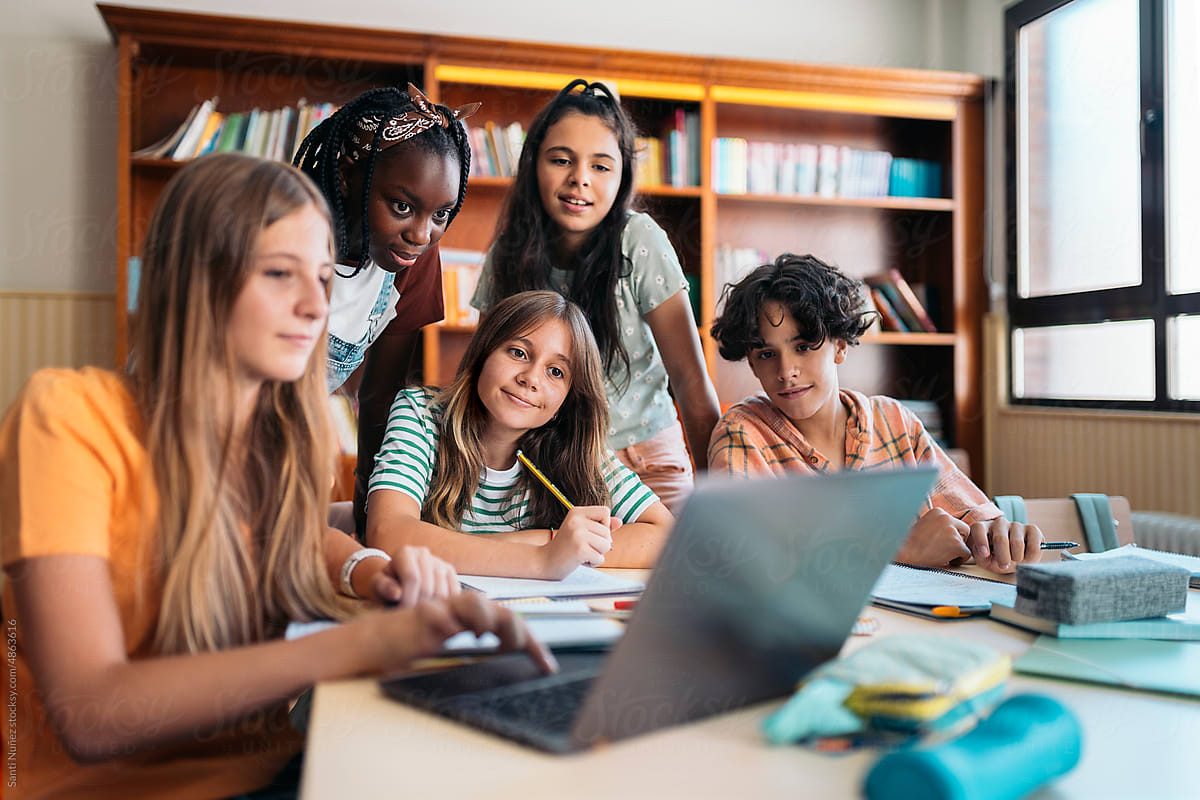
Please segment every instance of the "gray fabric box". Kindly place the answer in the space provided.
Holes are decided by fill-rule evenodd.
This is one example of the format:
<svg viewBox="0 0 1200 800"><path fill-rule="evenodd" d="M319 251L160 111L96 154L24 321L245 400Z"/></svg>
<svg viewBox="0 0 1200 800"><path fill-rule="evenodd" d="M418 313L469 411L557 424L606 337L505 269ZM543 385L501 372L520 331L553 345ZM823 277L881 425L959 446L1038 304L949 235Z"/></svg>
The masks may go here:
<svg viewBox="0 0 1200 800"><path fill-rule="evenodd" d="M1082 624L1157 617L1183 610L1186 604L1190 574L1188 570L1155 562L1135 555L1113 558L1018 565L1016 571L1017 595L1014 606L1017 611L1049 620L1072 624Z"/></svg>

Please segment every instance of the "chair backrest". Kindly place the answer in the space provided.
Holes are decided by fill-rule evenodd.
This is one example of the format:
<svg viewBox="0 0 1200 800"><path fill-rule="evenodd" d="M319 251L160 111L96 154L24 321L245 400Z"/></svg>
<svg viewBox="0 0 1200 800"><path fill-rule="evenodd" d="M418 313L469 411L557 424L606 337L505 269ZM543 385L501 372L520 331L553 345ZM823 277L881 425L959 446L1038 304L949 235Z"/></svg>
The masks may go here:
<svg viewBox="0 0 1200 800"><path fill-rule="evenodd" d="M1039 526L1047 540L1054 541L1066 540L1079 542L1081 546L1070 552L1089 552L1087 540L1076 503L1071 497L1066 498L1024 499L1028 522ZM1130 502L1125 497L1109 495L1108 500L1113 515L1119 545L1126 545L1134 541Z"/></svg>

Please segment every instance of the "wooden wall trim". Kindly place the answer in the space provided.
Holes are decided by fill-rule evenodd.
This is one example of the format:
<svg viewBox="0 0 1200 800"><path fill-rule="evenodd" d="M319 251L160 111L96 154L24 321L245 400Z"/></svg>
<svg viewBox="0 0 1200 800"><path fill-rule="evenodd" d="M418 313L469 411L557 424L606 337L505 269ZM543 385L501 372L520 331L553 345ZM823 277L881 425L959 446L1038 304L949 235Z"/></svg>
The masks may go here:
<svg viewBox="0 0 1200 800"><path fill-rule="evenodd" d="M978 75L943 71L812 64L687 55L645 51L592 48L517 41L506 41L299 22L280 25L279 20L177 12L101 4L97 5L115 43L122 33L132 34L142 47L207 48L268 52L373 63L421 63L433 55L443 64L593 75L636 80L649 73L684 83L714 83L795 91L982 100L984 83Z"/></svg>

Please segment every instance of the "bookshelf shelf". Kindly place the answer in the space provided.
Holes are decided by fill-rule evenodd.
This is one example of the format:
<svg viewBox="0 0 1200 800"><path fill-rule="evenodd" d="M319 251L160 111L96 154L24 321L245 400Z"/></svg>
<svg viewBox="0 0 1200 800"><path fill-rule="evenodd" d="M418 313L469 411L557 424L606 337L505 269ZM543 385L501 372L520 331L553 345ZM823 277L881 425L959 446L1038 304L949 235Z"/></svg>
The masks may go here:
<svg viewBox="0 0 1200 800"><path fill-rule="evenodd" d="M513 178L505 176L483 176L472 176L469 180L469 190L480 189L497 189L506 190L513 184Z"/></svg>
<svg viewBox="0 0 1200 800"><path fill-rule="evenodd" d="M865 344L934 346L954 346L959 338L953 333L908 333L884 331L866 334L859 340Z"/></svg>
<svg viewBox="0 0 1200 800"><path fill-rule="evenodd" d="M690 198L701 198L703 193L700 187L692 186L679 187L662 185L652 185L650 186L642 186L638 188L639 193L646 196L659 197Z"/></svg>
<svg viewBox="0 0 1200 800"><path fill-rule="evenodd" d="M168 158L149 158L131 157L130 160L131 167L153 169L177 169L188 163L188 160L176 160Z"/></svg>
<svg viewBox="0 0 1200 800"><path fill-rule="evenodd" d="M645 206L666 230L696 288L702 345L723 407L758 389L744 364L725 364L708 334L724 282L737 277L718 263L718 250L753 248L769 259L782 252L812 253L859 279L897 269L913 287L921 286L938 333L870 333L849 361L844 383L854 389L937 403L950 442L982 465L981 321L988 300L983 282L984 157L983 80L975 75L937 71L817 65L574 47L130 8L100 4L99 9L117 46L117 364L127 357L126 264L139 251L153 204L175 170L186 162L130 155L171 133L200 99L220 96L220 108L229 111L345 101L372 86L418 84L433 100L453 106L481 100L483 107L466 124L498 128L519 123L526 131L538 109L575 76L612 83L642 134L652 138L683 129L689 186L645 185L639 189ZM932 197L719 194L714 191L713 141L732 138L781 145L824 145L867 153L877 151L938 166ZM472 176L464 208L441 242L442 250L487 251L511 177ZM474 326L436 325L424 329L422 381L439 386L451 379Z"/></svg>
<svg viewBox="0 0 1200 800"><path fill-rule="evenodd" d="M834 197L762 194L717 194L718 201L722 203L771 203L776 204L856 208L872 208L911 211L927 211L952 212L955 208L955 200L942 198L884 197Z"/></svg>

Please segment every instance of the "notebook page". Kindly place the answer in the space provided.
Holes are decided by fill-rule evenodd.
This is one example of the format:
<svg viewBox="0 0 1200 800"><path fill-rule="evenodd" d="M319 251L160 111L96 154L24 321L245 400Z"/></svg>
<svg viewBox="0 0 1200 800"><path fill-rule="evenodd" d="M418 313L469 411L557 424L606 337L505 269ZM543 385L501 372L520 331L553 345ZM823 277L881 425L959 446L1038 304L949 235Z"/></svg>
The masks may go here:
<svg viewBox="0 0 1200 800"><path fill-rule="evenodd" d="M522 614L531 633L548 646L555 648L612 645L624 632L624 626L614 620L600 617L589 619L584 616L592 612L584 601L543 602L511 603L507 607ZM447 639L443 645L443 653L489 652L498 649L499 639L489 632L477 637L472 631L463 631ZM334 627L340 623L328 620L309 622L292 622L287 627L284 638L291 640ZM538 619L538 614L558 614L562 613L580 613L581 619Z"/></svg>
<svg viewBox="0 0 1200 800"><path fill-rule="evenodd" d="M603 573L585 566L581 566L560 581L495 577L487 576L459 575L460 584L484 593L492 600L532 597L580 597L604 595L641 593L646 587L643 583Z"/></svg>
<svg viewBox="0 0 1200 800"><path fill-rule="evenodd" d="M918 569L889 563L871 591L873 597L916 605L973 607L1000 603L1011 606L1015 603L1016 589L1014 585L943 571Z"/></svg>

